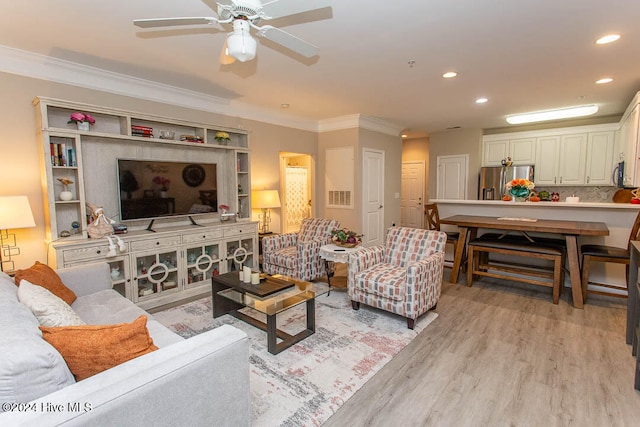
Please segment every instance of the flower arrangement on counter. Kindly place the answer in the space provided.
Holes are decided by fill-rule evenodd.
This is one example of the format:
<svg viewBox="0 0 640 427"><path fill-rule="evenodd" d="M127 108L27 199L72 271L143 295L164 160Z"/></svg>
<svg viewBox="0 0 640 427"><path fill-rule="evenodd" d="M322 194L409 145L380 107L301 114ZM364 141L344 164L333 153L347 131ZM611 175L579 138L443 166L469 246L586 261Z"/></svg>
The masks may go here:
<svg viewBox="0 0 640 427"><path fill-rule="evenodd" d="M363 235L359 234L354 231L345 228L341 229L335 229L331 231L331 242L339 246L348 247L354 247L361 243Z"/></svg>
<svg viewBox="0 0 640 427"><path fill-rule="evenodd" d="M505 185L505 188L511 195L515 197L516 201L526 201L529 197L531 195L531 191L535 188L535 184L531 181L527 179L517 178L512 180ZM505 197L503 200L510 200Z"/></svg>
<svg viewBox="0 0 640 427"><path fill-rule="evenodd" d="M79 112L75 112L70 115L70 120L69 118L68 124L73 123L82 123L87 122L92 125L96 122L94 118L90 115L85 113Z"/></svg>
<svg viewBox="0 0 640 427"><path fill-rule="evenodd" d="M229 133L220 131L215 133L214 139L223 145L226 145L230 140Z"/></svg>
<svg viewBox="0 0 640 427"><path fill-rule="evenodd" d="M170 184L170 180L168 178L161 176L157 176L153 178L152 182L157 185L161 186L161 191L168 191L168 185Z"/></svg>
<svg viewBox="0 0 640 427"><path fill-rule="evenodd" d="M521 178L517 178L512 180L505 185L506 190L510 191L515 188L516 189L524 189L531 190L535 188L535 184L533 182L526 179Z"/></svg>

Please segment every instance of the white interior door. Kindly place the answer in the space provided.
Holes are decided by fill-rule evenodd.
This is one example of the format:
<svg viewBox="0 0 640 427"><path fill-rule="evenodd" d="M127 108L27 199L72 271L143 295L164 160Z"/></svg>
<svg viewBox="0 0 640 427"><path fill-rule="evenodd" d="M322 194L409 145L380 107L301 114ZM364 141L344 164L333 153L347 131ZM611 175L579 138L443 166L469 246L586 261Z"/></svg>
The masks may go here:
<svg viewBox="0 0 640 427"><path fill-rule="evenodd" d="M363 246L372 246L384 243L384 174L384 151L368 149L363 149L363 170L362 179L363 201Z"/></svg>
<svg viewBox="0 0 640 427"><path fill-rule="evenodd" d="M468 155L437 156L437 199L462 200L467 199L468 165Z"/></svg>
<svg viewBox="0 0 640 427"><path fill-rule="evenodd" d="M401 176L401 225L406 227L419 228L423 228L424 219L423 210L424 191L425 181L425 161L419 161L417 162L403 162Z"/></svg>

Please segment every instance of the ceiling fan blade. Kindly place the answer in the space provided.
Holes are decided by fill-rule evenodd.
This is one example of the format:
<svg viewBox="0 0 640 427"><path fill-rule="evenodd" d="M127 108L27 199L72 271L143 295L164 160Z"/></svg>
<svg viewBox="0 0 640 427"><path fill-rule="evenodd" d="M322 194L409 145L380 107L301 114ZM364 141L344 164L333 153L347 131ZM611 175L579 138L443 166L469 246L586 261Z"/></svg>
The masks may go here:
<svg viewBox="0 0 640 427"><path fill-rule="evenodd" d="M282 30L269 25L264 26L259 28L257 34L258 36L266 38L306 57L310 58L317 55L319 51L319 48Z"/></svg>
<svg viewBox="0 0 640 427"><path fill-rule="evenodd" d="M273 19L285 16L292 15L313 10L331 6L331 0L273 0L273 1L262 4L261 17L264 19Z"/></svg>
<svg viewBox="0 0 640 427"><path fill-rule="evenodd" d="M228 65L233 63L237 60L236 59L228 54L228 53L227 41L225 37L225 41L221 51L219 60L220 64L224 65Z"/></svg>
<svg viewBox="0 0 640 427"><path fill-rule="evenodd" d="M165 18L143 19L137 19L133 21L134 25L143 28L148 28L172 26L199 25L218 23L218 19L213 17L185 17L183 18Z"/></svg>

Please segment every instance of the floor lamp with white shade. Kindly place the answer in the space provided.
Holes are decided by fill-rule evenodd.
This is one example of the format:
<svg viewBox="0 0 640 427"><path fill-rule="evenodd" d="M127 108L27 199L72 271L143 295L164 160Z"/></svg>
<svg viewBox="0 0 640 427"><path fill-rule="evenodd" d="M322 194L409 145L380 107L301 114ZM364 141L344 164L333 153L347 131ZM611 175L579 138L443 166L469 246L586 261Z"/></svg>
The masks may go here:
<svg viewBox="0 0 640 427"><path fill-rule="evenodd" d="M12 257L20 254L20 249L17 247L15 234L9 233L9 229L17 229L35 227L35 223L30 205L27 196L0 196L0 271L14 271L14 264Z"/></svg>

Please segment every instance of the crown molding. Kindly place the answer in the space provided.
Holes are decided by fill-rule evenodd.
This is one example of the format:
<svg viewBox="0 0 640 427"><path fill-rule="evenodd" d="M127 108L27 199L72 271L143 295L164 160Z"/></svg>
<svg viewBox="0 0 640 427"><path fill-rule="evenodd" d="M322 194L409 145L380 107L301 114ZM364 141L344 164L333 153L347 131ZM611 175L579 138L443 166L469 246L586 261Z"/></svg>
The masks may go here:
<svg viewBox="0 0 640 427"><path fill-rule="evenodd" d="M251 120L309 131L318 132L318 122L265 108L236 101L232 101L222 98L126 75L47 56L0 45L0 71L13 74L80 87L157 102Z"/></svg>
<svg viewBox="0 0 640 427"><path fill-rule="evenodd" d="M397 125L375 117L355 114L317 121L237 101L222 98L101 69L39 54L0 45L0 72L13 74L121 95L224 115L263 122L313 132L325 132L344 129L361 128L397 137L403 128Z"/></svg>
<svg viewBox="0 0 640 427"><path fill-rule="evenodd" d="M328 119L320 120L318 123L318 132L326 132L346 129L361 128L393 136L399 136L403 128L397 125L375 117L358 114L352 114Z"/></svg>

